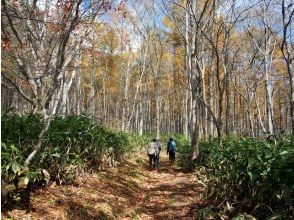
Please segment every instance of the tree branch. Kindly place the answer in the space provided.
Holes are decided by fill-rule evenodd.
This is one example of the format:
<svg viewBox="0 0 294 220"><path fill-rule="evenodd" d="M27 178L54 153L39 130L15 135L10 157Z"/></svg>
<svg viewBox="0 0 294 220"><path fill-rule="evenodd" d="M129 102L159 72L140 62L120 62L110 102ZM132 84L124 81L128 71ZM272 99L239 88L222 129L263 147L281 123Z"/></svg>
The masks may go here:
<svg viewBox="0 0 294 220"><path fill-rule="evenodd" d="M3 74L3 71L2 73L2 77L4 78L11 83L16 90L25 100L29 102L35 106L36 106L35 101L24 93L18 85L11 79Z"/></svg>

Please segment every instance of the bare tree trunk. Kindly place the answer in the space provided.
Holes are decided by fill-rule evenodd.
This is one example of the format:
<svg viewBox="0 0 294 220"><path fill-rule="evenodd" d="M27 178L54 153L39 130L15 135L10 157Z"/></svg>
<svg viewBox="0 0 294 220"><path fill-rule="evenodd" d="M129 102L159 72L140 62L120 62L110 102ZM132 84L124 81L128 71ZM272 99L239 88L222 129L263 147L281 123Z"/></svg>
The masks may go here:
<svg viewBox="0 0 294 220"><path fill-rule="evenodd" d="M190 131L191 125L191 117L190 113L191 111L191 107L189 102L191 95L191 89L192 91L191 84L191 58L190 53L191 55L189 43L190 41L190 36L189 32L190 28L190 20L189 7L188 0L186 5L185 20L185 65L184 70L185 68L185 74L188 82L189 88L189 89L186 93L185 114L186 112L184 126L185 135L190 139L191 135Z"/></svg>
<svg viewBox="0 0 294 220"><path fill-rule="evenodd" d="M199 105L200 107L199 97L201 97L200 91L201 85L201 76L200 69L195 66L195 70L194 68L193 73L191 81L192 83L192 93L193 91L192 98L192 125L193 125L191 133L192 135L191 142L193 150L192 155L192 160L195 160L199 155L199 139L200 123L199 114L200 110ZM194 57L195 61L196 61L196 57ZM195 62L195 63L196 66L196 62Z"/></svg>
<svg viewBox="0 0 294 220"><path fill-rule="evenodd" d="M130 64L131 59L130 58L130 54L128 58L127 69L125 75L125 80L124 97L124 101L122 111L122 122L121 129L124 130L125 130L125 126L127 122L127 118L126 115L128 115L129 109L128 97L129 81Z"/></svg>
<svg viewBox="0 0 294 220"><path fill-rule="evenodd" d="M192 155L192 160L194 160L198 157L199 153L199 134L200 128L199 111L200 107L199 102L199 98L203 96L200 94L202 86L201 73L201 69L199 61L199 57L200 51L197 50L201 48L197 45L198 38L197 40L197 36L199 33L195 31L192 35L192 42L191 46L193 53L191 56L192 61L191 65L191 73L192 77L191 77L192 99L192 131L191 129L192 137L191 142L193 150ZM196 0L192 1L192 11L194 15L197 15L198 11L197 10L198 5Z"/></svg>
<svg viewBox="0 0 294 220"><path fill-rule="evenodd" d="M250 99L247 99L246 102L246 108L248 120L249 126L249 131L250 131L249 133L251 137L255 137L254 133L253 124L252 116L251 111L251 104Z"/></svg>
<svg viewBox="0 0 294 220"><path fill-rule="evenodd" d="M37 153L41 148L45 140L45 135L50 126L53 115L55 115L57 109L57 105L58 105L60 100L61 94L62 89L60 84L58 91L58 92L54 94L54 99L52 103L51 110L51 112L46 112L48 111L44 108L43 107L44 123L42 129L39 135L37 144L35 145L33 150L26 159L24 165L28 168L32 160Z"/></svg>
<svg viewBox="0 0 294 220"><path fill-rule="evenodd" d="M56 112L58 112L62 115L68 115L69 107L68 99L69 91L72 85L73 79L75 78L77 71L78 66L76 66L80 64L75 64L74 67L74 69L68 80L66 80L64 79L69 77L66 76L68 72L66 70L64 77L62 81L62 87L61 94L62 92L61 98L60 100L57 108L58 108Z"/></svg>
<svg viewBox="0 0 294 220"><path fill-rule="evenodd" d="M103 124L106 123L107 114L107 110L106 99L107 99L106 94L106 74L105 72L102 80L102 94L103 106L102 104L103 108L103 120L102 118Z"/></svg>
<svg viewBox="0 0 294 220"><path fill-rule="evenodd" d="M159 83L158 68L157 66L154 75L155 73L154 88L155 105L155 120L156 134L156 138L159 139L160 137L160 111L159 94Z"/></svg>
<svg viewBox="0 0 294 220"><path fill-rule="evenodd" d="M275 134L274 116L273 109L272 98L272 94L269 82L269 73L268 66L270 61L269 58L269 51L268 44L270 43L267 38L268 32L267 28L265 28L265 42L264 61L264 72L265 76L264 77L264 81L266 97L266 107L268 119L268 132L271 134Z"/></svg>
<svg viewBox="0 0 294 220"><path fill-rule="evenodd" d="M75 102L74 102L76 106L74 111L77 115L81 115L82 109L82 79L81 62L82 60L81 51L78 51L78 54L76 60L77 65L76 65L74 70L75 70L77 75L76 80L76 89L74 90Z"/></svg>
<svg viewBox="0 0 294 220"><path fill-rule="evenodd" d="M185 93L183 101L183 106L184 108L182 117L183 119L183 132L186 137L190 136L188 134L188 118L189 116L188 111L189 95L189 91L187 91L189 90L185 91Z"/></svg>
<svg viewBox="0 0 294 220"><path fill-rule="evenodd" d="M88 103L88 115L93 118L94 118L96 106L95 93L95 87L96 75L96 71L94 59L94 55L92 58L92 66L90 78L91 79L90 84L90 91Z"/></svg>
<svg viewBox="0 0 294 220"><path fill-rule="evenodd" d="M139 119L140 117L139 122L139 135L142 136L143 134L144 117L143 106L142 99L141 101L140 99L139 106Z"/></svg>
<svg viewBox="0 0 294 220"><path fill-rule="evenodd" d="M200 73L201 77L199 79L200 83L199 83L201 99L202 99L202 102L207 103L206 92L205 77L206 67L205 63L203 59L201 59L202 63L202 68ZM207 127L208 111L207 107L202 103L198 100L199 105L200 115L202 117L201 121L202 131L203 132L202 137L206 139L207 133ZM202 49L203 51L205 46L203 43L202 45Z"/></svg>
<svg viewBox="0 0 294 220"><path fill-rule="evenodd" d="M143 64L142 64L140 77L136 85L136 90L135 95L133 99L133 105L130 112L129 117L127 121L126 128L126 130L128 130L132 119L134 114L136 104L139 93L140 92L141 84L142 81L144 76L146 76L146 61L147 57L148 47L146 47L144 51L143 58ZM146 86L146 91L148 95L148 86Z"/></svg>
<svg viewBox="0 0 294 220"><path fill-rule="evenodd" d="M38 141L33 150L26 159L24 164L27 168L30 165L31 161L33 158L41 148L41 147L45 140L45 134L48 129L51 122L51 117L49 117L44 120L44 124L38 139Z"/></svg>
<svg viewBox="0 0 294 220"><path fill-rule="evenodd" d="M290 115L292 127L292 134L294 134L294 77L292 71L291 73L291 69L293 69L291 63L288 63L287 66L287 71L289 76L290 86Z"/></svg>
<svg viewBox="0 0 294 220"><path fill-rule="evenodd" d="M77 98L76 100L77 104L76 109L76 113L77 115L81 115L82 109L82 85L81 87L82 83L81 85L82 78L81 76L81 72L79 69L79 74L77 78L77 89L76 98Z"/></svg>
<svg viewBox="0 0 294 220"><path fill-rule="evenodd" d="M233 97L233 132L235 137L237 134L236 130L237 122L236 118L237 106L238 108L237 103L237 94L238 93L234 92ZM235 75L233 84L235 85L237 80Z"/></svg>
<svg viewBox="0 0 294 220"><path fill-rule="evenodd" d="M263 123L261 114L259 106L259 103L257 95L256 94L255 101L256 107L258 115L259 123L263 131L263 133L266 133L266 130Z"/></svg>
<svg viewBox="0 0 294 220"><path fill-rule="evenodd" d="M280 48L283 54L283 57L286 63L288 76L289 76L290 92L290 119L292 127L291 131L293 135L294 133L294 78L293 71L294 51L293 40L289 40L292 38L294 10L293 5L294 4L290 1L282 0L282 12L281 10L282 16L283 40ZM294 143L294 138L293 141Z"/></svg>

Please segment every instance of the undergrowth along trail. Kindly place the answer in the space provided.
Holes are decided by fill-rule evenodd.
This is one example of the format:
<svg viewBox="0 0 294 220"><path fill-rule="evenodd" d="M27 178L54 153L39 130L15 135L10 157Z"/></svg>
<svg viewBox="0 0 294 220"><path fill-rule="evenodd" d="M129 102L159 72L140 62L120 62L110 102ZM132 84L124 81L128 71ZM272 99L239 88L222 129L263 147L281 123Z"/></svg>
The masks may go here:
<svg viewBox="0 0 294 220"><path fill-rule="evenodd" d="M148 171L147 158L140 157L114 168L109 168L99 173L93 174L86 173L79 176L73 185L58 186L53 184L46 188L39 190L31 194L31 209L28 213L26 210L16 209L4 213L2 217L11 217L17 219L142 219L146 220L151 219L195 219L195 213L197 206L203 204L202 196L204 189L200 186L196 184L195 175L189 173L185 173L179 168L169 165L168 159L165 155L161 155L161 161L159 170Z"/></svg>

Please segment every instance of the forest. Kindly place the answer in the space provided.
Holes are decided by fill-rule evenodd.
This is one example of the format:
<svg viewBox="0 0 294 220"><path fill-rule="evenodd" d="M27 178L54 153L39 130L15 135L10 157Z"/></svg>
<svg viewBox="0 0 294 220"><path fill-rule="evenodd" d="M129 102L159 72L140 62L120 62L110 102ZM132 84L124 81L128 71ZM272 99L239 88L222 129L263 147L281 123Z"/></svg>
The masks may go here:
<svg viewBox="0 0 294 220"><path fill-rule="evenodd" d="M1 219L196 219L239 220L268 219L294 219L294 0L67 0L2 0L1 8ZM147 150L154 138L163 148L157 154L159 165L149 170ZM176 142L175 163L170 159L170 137Z"/></svg>

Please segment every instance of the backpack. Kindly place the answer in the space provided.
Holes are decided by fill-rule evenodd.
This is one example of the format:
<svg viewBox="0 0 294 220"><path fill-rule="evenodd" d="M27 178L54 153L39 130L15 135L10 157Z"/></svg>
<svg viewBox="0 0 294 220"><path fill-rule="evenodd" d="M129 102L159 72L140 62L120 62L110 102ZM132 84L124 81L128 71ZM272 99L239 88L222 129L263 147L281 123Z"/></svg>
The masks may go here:
<svg viewBox="0 0 294 220"><path fill-rule="evenodd" d="M158 147L156 143L152 142L152 144L151 142L147 149L147 154L150 155L157 155L158 151Z"/></svg>
<svg viewBox="0 0 294 220"><path fill-rule="evenodd" d="M159 152L160 150L161 152L161 149L162 147L160 142L156 142L156 144Z"/></svg>
<svg viewBox="0 0 294 220"><path fill-rule="evenodd" d="M170 141L168 145L168 150L171 151L176 151L176 145L174 141Z"/></svg>

